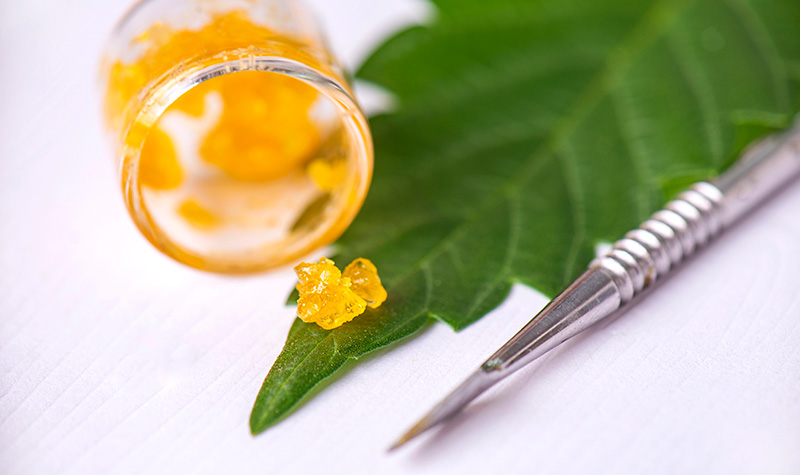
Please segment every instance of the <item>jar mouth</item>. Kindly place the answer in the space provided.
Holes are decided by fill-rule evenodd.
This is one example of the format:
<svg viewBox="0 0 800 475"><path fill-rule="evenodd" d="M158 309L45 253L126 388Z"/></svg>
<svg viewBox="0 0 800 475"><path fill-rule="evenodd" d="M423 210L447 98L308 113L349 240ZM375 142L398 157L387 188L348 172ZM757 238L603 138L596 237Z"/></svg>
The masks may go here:
<svg viewBox="0 0 800 475"><path fill-rule="evenodd" d="M120 176L126 206L134 222L147 239L160 250L177 261L202 270L226 273L245 273L261 271L293 262L319 248L330 244L343 233L355 217L365 199L372 175L373 153L371 136L365 116L347 88L338 81L300 62L280 57L251 55L241 58L223 61L200 68L171 71L146 90L142 105L124 135ZM224 76L250 71L282 75L302 82L314 88L335 110L345 144L345 173L335 192L328 193L323 209L314 220L288 233L285 238L259 245L225 251L198 249L179 241L164 225L151 207L140 180L140 167L142 152L150 132L172 104L189 91L207 81ZM285 193L292 193L291 187Z"/></svg>

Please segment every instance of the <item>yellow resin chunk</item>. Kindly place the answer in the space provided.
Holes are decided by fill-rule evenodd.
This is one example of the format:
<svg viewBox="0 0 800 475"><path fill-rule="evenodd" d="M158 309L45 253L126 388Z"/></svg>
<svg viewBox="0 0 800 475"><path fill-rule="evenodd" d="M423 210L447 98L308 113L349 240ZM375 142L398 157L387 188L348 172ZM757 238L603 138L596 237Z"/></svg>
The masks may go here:
<svg viewBox="0 0 800 475"><path fill-rule="evenodd" d="M232 11L214 15L207 24L198 29L174 27L168 24L157 22L133 39L129 47L143 52L136 60L108 62L109 82L106 92L105 111L107 120L111 126L130 117L138 111L140 94L148 83L161 77L191 56L197 55L200 61L213 62L214 55L231 50L253 48L253 38L259 38L263 51L256 51L257 54L282 57L304 63L328 73L334 73L308 51L308 45L274 31L265 26L253 22L245 11ZM195 116L202 115L203 102L194 100L183 100L179 108L188 114Z"/></svg>
<svg viewBox="0 0 800 475"><path fill-rule="evenodd" d="M215 228L220 224L220 220L215 214L193 199L186 199L178 208L178 213L184 218L187 223L196 228L202 230L211 230Z"/></svg>
<svg viewBox="0 0 800 475"><path fill-rule="evenodd" d="M139 166L139 179L141 185L154 189L162 190L176 188L182 183L183 175L174 145L169 135L157 127L153 127L150 131L142 149Z"/></svg>
<svg viewBox="0 0 800 475"><path fill-rule="evenodd" d="M359 297L350 289L351 285L350 279L342 277L341 273L332 260L322 257L317 264L302 263L295 267L299 281L297 288L299 295L297 311L298 317L307 322L313 322L325 329L335 328L349 321L364 312L366 305L365 301Z"/></svg>
<svg viewBox="0 0 800 475"><path fill-rule="evenodd" d="M302 81L280 74L247 71L233 74L225 78L202 83L186 93L175 105L182 110L193 110L196 104L202 103L206 94L212 91L219 93L224 105L219 122L210 130L200 146L200 155L207 162L216 166L233 178L240 181L263 182L281 178L302 166L320 146L321 141L319 132L310 114L310 110L318 95L317 90Z"/></svg>
<svg viewBox="0 0 800 475"><path fill-rule="evenodd" d="M297 287L299 294L297 313L299 318L306 322L313 322L325 329L333 329L351 320L365 311L367 305L375 309L386 299L386 291L382 286L375 267L369 260L361 258L352 262L345 271L349 276L341 273L332 260L322 257L317 264L303 262L294 268L299 280ZM355 286L351 276L359 281Z"/></svg>
<svg viewBox="0 0 800 475"><path fill-rule="evenodd" d="M343 272L343 276L350 279L351 283L351 288L354 293L364 299L367 305L371 308L377 308L387 299L387 293L382 284L375 265L367 259L359 258L349 264Z"/></svg>
<svg viewBox="0 0 800 475"><path fill-rule="evenodd" d="M246 182L267 182L279 179L298 169L302 169L320 147L322 138L312 116L312 108L321 95L314 87L300 80L282 74L245 71L201 83L183 94L167 110L180 111L192 117L201 117L204 113L206 96L213 92L220 96L223 106L219 120L201 139L197 153L207 163L213 165L235 180ZM147 82L159 77L192 52L212 53L255 38L274 39L281 42L270 43L272 56L285 53L291 58L293 50L302 51L293 41L251 21L246 13L234 11L216 16L206 25L198 29L180 29L158 22L136 38L131 45L145 50L138 60L129 63L117 62L111 65L109 87L107 91L107 116L110 123L120 120L120 116L130 110L127 106L145 86ZM145 141L140 160L140 181L143 186L159 190L177 188L182 180L181 163L169 136L155 126Z"/></svg>
<svg viewBox="0 0 800 475"><path fill-rule="evenodd" d="M320 191L328 192L334 190L337 186L343 182L346 176L346 163L344 159L329 160L321 158L317 158L309 163L306 170L308 175Z"/></svg>

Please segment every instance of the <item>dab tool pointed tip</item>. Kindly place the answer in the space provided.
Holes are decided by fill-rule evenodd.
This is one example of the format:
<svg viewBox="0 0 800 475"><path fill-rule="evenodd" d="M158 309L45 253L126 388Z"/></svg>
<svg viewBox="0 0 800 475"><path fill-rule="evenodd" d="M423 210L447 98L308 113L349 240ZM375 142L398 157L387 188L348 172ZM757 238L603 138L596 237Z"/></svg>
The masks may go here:
<svg viewBox="0 0 800 475"><path fill-rule="evenodd" d="M388 449L391 452L430 429L452 418L486 390L502 379L542 354L583 329L579 321L606 315L619 306L619 301L608 297L616 291L612 278L600 271L589 271L546 307L513 338L502 347L476 371L469 376L464 382L440 402L395 443Z"/></svg>
<svg viewBox="0 0 800 475"><path fill-rule="evenodd" d="M472 401L500 379L489 372L482 369L474 373L451 393L434 407L389 448L387 452L392 452L423 433L455 416Z"/></svg>
<svg viewBox="0 0 800 475"><path fill-rule="evenodd" d="M430 414L419 421L388 448L387 452L393 452L413 439L425 432L437 423L431 424L430 421Z"/></svg>

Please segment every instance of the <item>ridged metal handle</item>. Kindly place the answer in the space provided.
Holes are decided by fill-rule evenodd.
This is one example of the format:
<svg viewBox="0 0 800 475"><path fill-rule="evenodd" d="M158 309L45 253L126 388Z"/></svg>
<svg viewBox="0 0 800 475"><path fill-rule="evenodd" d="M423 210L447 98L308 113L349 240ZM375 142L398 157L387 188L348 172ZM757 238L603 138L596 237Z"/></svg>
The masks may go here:
<svg viewBox="0 0 800 475"><path fill-rule="evenodd" d="M624 238L614 243L612 250L604 256L596 258L590 265L590 269L604 269L612 276L619 290L622 304L629 302L637 294L654 283L658 278L667 274L673 266L678 264L708 242L722 231L721 207L723 200L723 194L718 188L708 182L699 182L655 213L638 228L627 233Z"/></svg>
<svg viewBox="0 0 800 475"><path fill-rule="evenodd" d="M653 215L638 228L627 233L624 238L616 242L609 253L592 261L589 268L593 270L602 270L613 279L619 291L620 306L628 302L717 235L726 227L738 219L800 173L800 124L782 134L768 137L748 149L736 165L712 182L697 183Z"/></svg>

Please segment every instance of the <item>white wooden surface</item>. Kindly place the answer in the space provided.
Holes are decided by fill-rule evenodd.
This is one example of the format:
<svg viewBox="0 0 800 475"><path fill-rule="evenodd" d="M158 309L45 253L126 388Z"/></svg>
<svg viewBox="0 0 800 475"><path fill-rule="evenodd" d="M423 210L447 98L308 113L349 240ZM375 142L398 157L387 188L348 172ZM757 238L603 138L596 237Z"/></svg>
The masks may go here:
<svg viewBox="0 0 800 475"><path fill-rule="evenodd" d="M498 388L438 434L399 453L387 455L384 450L395 437L530 318L546 301L532 290L516 287L510 301L459 335L437 324L419 337L359 365L285 421L256 439L249 435L247 422L251 405L265 373L280 350L293 316L281 303L294 278L288 269L254 277L234 278L199 273L164 258L140 237L124 212L109 153L99 125L96 68L101 42L128 2L101 0L8 0L0 8L0 473L17 474L60 473L632 473L800 473L800 184L794 186L709 249L679 275L623 317L576 338ZM339 53L353 65L388 31L425 15L418 4L385 0L315 1Z"/></svg>

